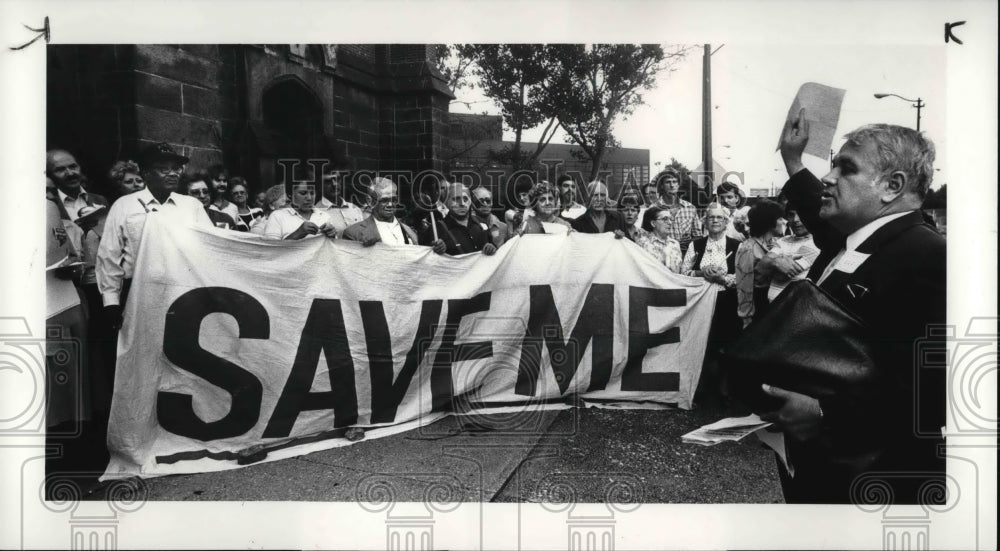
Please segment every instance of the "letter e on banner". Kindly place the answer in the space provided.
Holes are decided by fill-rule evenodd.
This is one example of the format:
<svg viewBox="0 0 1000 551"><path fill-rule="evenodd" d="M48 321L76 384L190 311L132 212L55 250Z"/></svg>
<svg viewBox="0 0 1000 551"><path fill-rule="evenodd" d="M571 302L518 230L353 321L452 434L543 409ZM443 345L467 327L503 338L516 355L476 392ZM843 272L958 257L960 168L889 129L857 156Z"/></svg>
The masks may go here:
<svg viewBox="0 0 1000 551"><path fill-rule="evenodd" d="M675 326L657 334L649 334L648 307L674 307L686 305L686 292L681 289L660 289L629 286L629 339L627 363L622 373L621 390L626 391L663 391L670 392L679 390L679 373L642 373L642 361L648 349L665 344L680 342L680 330Z"/></svg>

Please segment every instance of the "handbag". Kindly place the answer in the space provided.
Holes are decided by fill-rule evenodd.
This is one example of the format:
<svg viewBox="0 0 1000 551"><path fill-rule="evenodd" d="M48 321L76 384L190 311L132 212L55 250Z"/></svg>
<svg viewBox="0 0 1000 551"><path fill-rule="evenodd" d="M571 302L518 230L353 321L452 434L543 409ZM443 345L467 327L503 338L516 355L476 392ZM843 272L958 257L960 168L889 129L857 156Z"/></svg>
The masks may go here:
<svg viewBox="0 0 1000 551"><path fill-rule="evenodd" d="M748 405L755 412L762 413L777 410L783 402L764 393L760 386L764 383L820 399L842 393L853 394L876 385L876 372L868 326L809 279L792 281L770 305L765 314L754 321L723 350L720 360L726 388L730 396Z"/></svg>

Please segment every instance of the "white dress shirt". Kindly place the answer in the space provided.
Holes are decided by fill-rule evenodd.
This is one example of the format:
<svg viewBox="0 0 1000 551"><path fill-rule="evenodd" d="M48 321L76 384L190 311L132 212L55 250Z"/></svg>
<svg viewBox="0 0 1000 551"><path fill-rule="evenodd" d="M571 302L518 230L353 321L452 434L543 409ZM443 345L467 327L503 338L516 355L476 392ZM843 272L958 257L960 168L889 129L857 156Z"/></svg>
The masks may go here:
<svg viewBox="0 0 1000 551"><path fill-rule="evenodd" d="M846 238L845 247L838 254L827 266L816 283L817 285L821 285L829 276L842 262L848 256L848 252L854 253L859 246L880 228L894 220L912 212L907 210L906 212L891 214L876 219L855 231ZM866 254L863 258L852 261L853 265L850 270L851 274L867 256ZM856 255L851 254L851 258L857 258Z"/></svg>
<svg viewBox="0 0 1000 551"><path fill-rule="evenodd" d="M584 205L574 202L569 205L564 207L560 214L563 218L570 219L574 219L578 218L585 213L587 209Z"/></svg>
<svg viewBox="0 0 1000 551"><path fill-rule="evenodd" d="M87 200L87 192L82 190L75 199L70 197L62 191L57 189L58 196L65 208L71 220L74 221L79 218L79 210L88 205Z"/></svg>
<svg viewBox="0 0 1000 551"><path fill-rule="evenodd" d="M120 294L123 281L132 277L134 269L134 262L138 251L146 217L154 213L165 214L176 218L177 222L182 225L201 225L212 227L211 222L200 201L194 198L172 192L162 204L152 195L148 187L121 198L114 203L108 213L97 255L97 264L96 268L97 282L105 306L120 304Z"/></svg>
<svg viewBox="0 0 1000 551"><path fill-rule="evenodd" d="M322 226L330 222L329 217L325 211L314 208L308 219L304 217L293 207L289 206L273 211L267 220L263 235L268 238L273 239L284 239L300 227L307 220L312 222L318 226ZM311 234L305 238L315 237L323 235L322 233Z"/></svg>
<svg viewBox="0 0 1000 551"><path fill-rule="evenodd" d="M380 236L383 243L392 244L397 244L401 245L406 243L403 235L403 231L397 219L393 218L392 222L383 222L373 217Z"/></svg>

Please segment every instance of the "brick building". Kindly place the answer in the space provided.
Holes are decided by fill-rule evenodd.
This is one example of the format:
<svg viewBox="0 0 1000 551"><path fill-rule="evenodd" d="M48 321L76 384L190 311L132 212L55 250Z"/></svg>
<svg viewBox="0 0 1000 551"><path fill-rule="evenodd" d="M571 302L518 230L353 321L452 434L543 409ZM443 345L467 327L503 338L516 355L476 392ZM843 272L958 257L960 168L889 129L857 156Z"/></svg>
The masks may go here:
<svg viewBox="0 0 1000 551"><path fill-rule="evenodd" d="M133 158L144 146L160 141L171 143L192 159L189 167L204 168L219 162L246 179L255 190L281 181L277 159L325 158L344 162L354 170L419 172L444 169L442 157L449 129L447 110L451 95L431 59L431 45L184 45L56 45L48 47L47 118L47 146L65 148L75 153L97 192L109 191L105 173L115 160Z"/></svg>
<svg viewBox="0 0 1000 551"><path fill-rule="evenodd" d="M473 173L486 182L492 177L496 181L496 186L505 189L504 181L513 171L511 167L495 160L492 154L513 146L513 142L503 140L502 120L500 116L451 113L449 139L446 156L449 160L448 167L452 174ZM649 149L617 148L606 153L601 166L601 179L606 182L612 196L616 196L626 183L640 185L650 180ZM557 175L568 172L582 182L589 177L592 165L578 146L562 143L549 143L543 151L538 169L544 178L554 180ZM534 151L536 143L522 143L521 150L528 152Z"/></svg>

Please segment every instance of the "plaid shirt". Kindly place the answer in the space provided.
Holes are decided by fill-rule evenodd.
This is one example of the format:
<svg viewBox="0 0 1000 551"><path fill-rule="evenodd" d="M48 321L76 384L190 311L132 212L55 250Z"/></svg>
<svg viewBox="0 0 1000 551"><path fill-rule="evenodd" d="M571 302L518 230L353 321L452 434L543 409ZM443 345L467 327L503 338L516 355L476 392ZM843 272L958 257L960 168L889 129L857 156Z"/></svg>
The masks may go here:
<svg viewBox="0 0 1000 551"><path fill-rule="evenodd" d="M701 237L703 233L700 218L696 208L691 203L677 197L677 203L671 207L661 203L660 206L665 208L670 212L671 218L667 225L668 227L667 232L670 237L677 240L680 244L682 251L685 251L692 240Z"/></svg>

